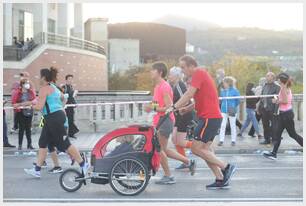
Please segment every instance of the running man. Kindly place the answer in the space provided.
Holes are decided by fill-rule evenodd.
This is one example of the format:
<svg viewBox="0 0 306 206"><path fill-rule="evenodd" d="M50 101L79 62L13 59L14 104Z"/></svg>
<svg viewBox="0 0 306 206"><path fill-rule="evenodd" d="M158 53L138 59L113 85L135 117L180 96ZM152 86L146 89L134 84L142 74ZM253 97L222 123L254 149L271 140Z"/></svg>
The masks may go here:
<svg viewBox="0 0 306 206"><path fill-rule="evenodd" d="M171 107L173 98L173 93L170 85L165 80L167 73L167 66L162 62L157 62L152 65L151 76L155 84L153 100L154 104L149 104L144 107L147 112L154 110L156 113L153 118L153 126L156 128L159 124L158 133L157 131L158 138L161 148L160 154L161 158L161 165L164 171L164 175L161 179L156 182L156 184L175 184L176 182L174 178L171 174L170 169L168 163L168 157L178 160L187 165L192 175L194 174L196 165L194 160L189 160L185 157L178 153L174 150L168 148L168 141L170 136L172 132L175 118L172 112L169 117L165 117L165 111ZM166 118L160 126L162 118Z"/></svg>
<svg viewBox="0 0 306 206"><path fill-rule="evenodd" d="M212 78L204 68L198 67L196 60L191 56L185 55L180 58L179 61L180 66L186 76L191 77L191 84L184 95L168 110L179 110L187 104L193 97L195 101L195 108L199 119L198 124L195 130L195 138L191 147L192 153L202 158L207 164L210 167L216 178L215 182L206 186L207 189L219 189L228 187L231 178L236 170L236 166L232 164L226 163L217 158L213 150L212 145L214 138L218 133L222 122L222 118L219 106L219 101L216 87Z"/></svg>

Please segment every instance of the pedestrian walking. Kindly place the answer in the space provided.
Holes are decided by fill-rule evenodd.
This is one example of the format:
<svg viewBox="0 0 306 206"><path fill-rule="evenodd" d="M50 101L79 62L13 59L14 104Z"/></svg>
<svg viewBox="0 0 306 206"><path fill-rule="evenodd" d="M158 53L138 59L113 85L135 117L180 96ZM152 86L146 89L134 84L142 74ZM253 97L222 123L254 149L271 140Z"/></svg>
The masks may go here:
<svg viewBox="0 0 306 206"><path fill-rule="evenodd" d="M259 130L258 122L256 118L255 113L256 105L259 100L259 98L247 98L246 101L246 109L247 117L244 123L243 124L242 128L238 134L238 136L242 137L245 130L249 125L251 123L255 130L259 140L260 139L263 137ZM253 90L254 88L254 84L252 83L248 83L246 89L246 96L254 96L255 94Z"/></svg>
<svg viewBox="0 0 306 206"><path fill-rule="evenodd" d="M192 120L193 120L193 116L192 111L194 107L194 105L191 100L188 105L184 108L184 113L182 108L181 112L176 112L174 113L175 117L175 122L172 134L172 141L176 148L176 151L182 155L186 157L185 150L185 148L191 148L192 142L193 141L187 140L186 141L187 131L187 126L190 125ZM182 73L181 68L177 67L172 67L170 70L169 74L168 79L172 87L173 93L173 103L176 103L180 98L186 92L187 88L186 84L182 81ZM177 167L175 168L178 169L184 169L189 168L187 164L182 163Z"/></svg>
<svg viewBox="0 0 306 206"><path fill-rule="evenodd" d="M272 103L274 104L278 104L279 106L279 114L277 120L277 126L275 130L275 137L274 146L272 151L268 153L264 153L263 155L268 158L274 160L277 158L277 154L282 138L282 134L284 130L285 129L286 129L290 137L296 141L302 148L303 146L303 138L296 132L294 118L294 114L292 106L292 102L293 98L291 89L292 83L290 76L286 73L281 73L278 75L278 79L280 84L280 90L278 98L274 99L272 99Z"/></svg>
<svg viewBox="0 0 306 206"><path fill-rule="evenodd" d="M157 134L161 149L160 153L161 159L161 165L164 172L164 176L155 183L158 184L172 184L177 183L171 173L168 163L168 157L183 162L181 163L187 164L192 176L194 174L195 166L195 161L189 159L173 150L168 147L168 141L173 129L175 118L173 113L170 113L169 117L165 117L165 113L168 108L171 107L173 100L173 92L169 83L164 80L167 74L167 67L165 63L161 62L157 62L152 65L151 77L155 85L154 89L153 102L155 104L149 104L144 107L147 112L155 111L156 113L153 118L153 125L155 128L159 125L159 128ZM164 117L167 118L160 124Z"/></svg>
<svg viewBox="0 0 306 206"><path fill-rule="evenodd" d="M262 91L262 89L265 83L266 83L266 79L267 78L264 77L260 78L258 86L255 88L254 92L256 96L257 96L261 95ZM256 105L255 113L256 119L259 125L260 119L261 121L262 116L259 111L259 100ZM250 131L249 129L248 135L252 137L255 137L255 130L252 124Z"/></svg>
<svg viewBox="0 0 306 206"><path fill-rule="evenodd" d="M213 189L228 188L230 180L236 170L236 166L232 164L226 163L217 158L211 145L221 126L222 118L219 106L219 101L217 93L217 89L212 78L205 69L199 67L194 57L186 55L180 58L179 61L180 66L183 72L186 76L191 77L191 83L188 89L183 95L169 110L179 110L187 104L193 97L195 101L195 109L197 112L198 119L198 124L195 130L194 138L191 149L193 154L205 160L207 164L214 174L216 178L212 184L206 185L206 189Z"/></svg>
<svg viewBox="0 0 306 206"><path fill-rule="evenodd" d="M262 116L262 121L264 133L264 139L260 144L268 145L268 147L271 143L272 137L276 135L272 134L274 133L275 129L277 126L277 117L278 105L274 104L272 101L273 97L264 97L260 99L259 110L259 112ZM280 86L278 86L275 82L275 74L272 72L268 72L266 75L266 82L262 90L262 95L278 95L280 90Z"/></svg>
<svg viewBox="0 0 306 206"><path fill-rule="evenodd" d="M219 136L220 140L218 145L221 146L223 145L225 137L225 132L228 119L229 119L231 130L231 145L234 146L236 145L236 139L237 135L236 128L236 122L238 106L240 104L240 100L238 98L236 99L222 99L221 102L221 108L222 120L220 132ZM220 96L223 97L231 97L240 96L240 92L236 89L234 85L236 80L232 77L228 76L224 78L223 82L224 88L221 92Z"/></svg>

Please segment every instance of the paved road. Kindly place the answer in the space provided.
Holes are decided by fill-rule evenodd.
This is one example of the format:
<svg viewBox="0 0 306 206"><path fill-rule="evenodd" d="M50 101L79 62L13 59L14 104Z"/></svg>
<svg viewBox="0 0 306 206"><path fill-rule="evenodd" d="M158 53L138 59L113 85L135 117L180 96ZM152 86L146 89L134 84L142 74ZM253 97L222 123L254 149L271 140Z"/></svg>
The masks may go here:
<svg viewBox="0 0 306 206"><path fill-rule="evenodd" d="M101 185L89 184L83 187L78 191L73 193L69 193L62 190L58 182L58 174L48 174L44 169L41 179L34 179L24 174L23 168L30 166L35 157L18 157L11 155L4 155L4 190L3 197L6 202L16 201L79 202L90 202L145 201L241 201L302 201L303 193L303 160L302 155L290 155L280 154L277 161L268 160L259 155L245 154L230 155L222 154L220 158L236 163L239 168L231 183L231 188L227 190L209 191L205 189L205 185L209 183L213 180L212 174L203 162L198 160L198 169L195 176L191 177L188 172L180 171L174 171L173 174L176 178L178 184L165 186L153 184L157 177L152 178L146 190L138 196L129 198L119 196L111 189L109 185ZM59 156L64 167L69 168L69 160L67 156ZM170 166L173 170L178 163L174 161L170 161ZM51 166L51 159L46 160ZM157 176L162 175L159 172Z"/></svg>

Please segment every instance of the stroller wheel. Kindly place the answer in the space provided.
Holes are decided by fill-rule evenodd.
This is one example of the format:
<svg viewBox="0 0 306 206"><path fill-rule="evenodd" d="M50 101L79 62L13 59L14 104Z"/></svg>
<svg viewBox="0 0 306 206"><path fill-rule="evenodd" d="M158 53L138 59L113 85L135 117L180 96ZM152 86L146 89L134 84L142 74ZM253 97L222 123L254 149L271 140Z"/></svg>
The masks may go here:
<svg viewBox="0 0 306 206"><path fill-rule="evenodd" d="M64 171L60 176L59 181L61 186L65 191L69 192L73 192L77 191L81 187L84 180L78 180L78 178L82 178L82 175L78 170L74 169L71 168Z"/></svg>
<svg viewBox="0 0 306 206"><path fill-rule="evenodd" d="M134 158L125 158L127 159L122 159L116 162L112 168L109 178L109 181L111 186L114 191L121 195L127 196L131 196L136 195L142 192L146 187L149 181L149 176L147 167L143 162L138 160Z"/></svg>

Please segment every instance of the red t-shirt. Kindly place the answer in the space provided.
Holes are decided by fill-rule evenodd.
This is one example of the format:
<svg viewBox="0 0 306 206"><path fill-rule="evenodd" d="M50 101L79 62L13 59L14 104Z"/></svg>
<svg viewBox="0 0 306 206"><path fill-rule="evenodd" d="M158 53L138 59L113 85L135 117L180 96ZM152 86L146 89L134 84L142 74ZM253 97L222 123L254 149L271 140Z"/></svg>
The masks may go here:
<svg viewBox="0 0 306 206"><path fill-rule="evenodd" d="M197 90L194 96L195 103L195 107L197 114L198 117L203 118L222 118L219 106L219 100L217 90L213 79L212 78L204 68L197 68L193 75L192 74L191 86L197 89Z"/></svg>

